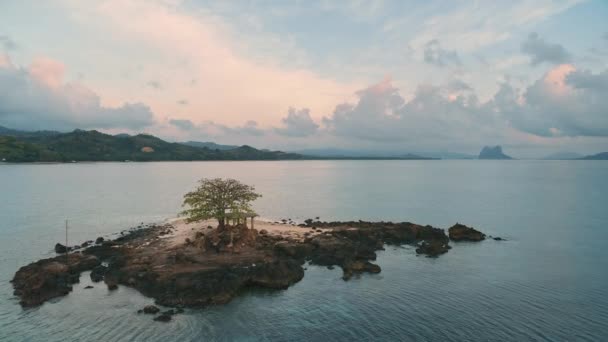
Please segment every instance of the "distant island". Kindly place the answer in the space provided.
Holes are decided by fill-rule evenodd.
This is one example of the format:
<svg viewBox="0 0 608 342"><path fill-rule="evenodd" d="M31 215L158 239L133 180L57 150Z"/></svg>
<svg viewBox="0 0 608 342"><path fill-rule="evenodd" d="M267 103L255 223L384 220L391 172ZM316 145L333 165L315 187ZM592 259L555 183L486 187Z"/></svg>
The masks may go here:
<svg viewBox="0 0 608 342"><path fill-rule="evenodd" d="M603 153L598 153L593 155L589 155L581 158L578 158L578 160L608 160L608 152L601 152Z"/></svg>
<svg viewBox="0 0 608 342"><path fill-rule="evenodd" d="M221 145L209 142L195 142L191 141L183 143L168 142L149 134L130 135L126 134L111 135L92 130L76 130L66 133L51 131L42 131L30 132L10 129L0 126L0 162L69 162L92 161L204 161L235 160L308 160L331 159L374 159L419 160L433 159L410 154L394 157L326 157L314 156L278 151L262 150L246 145L241 146Z"/></svg>
<svg viewBox="0 0 608 342"><path fill-rule="evenodd" d="M478 159L484 159L505 160L509 160L513 159L513 158L503 153L502 148L501 146L496 146L492 147L488 146L485 146L481 151L479 155Z"/></svg>

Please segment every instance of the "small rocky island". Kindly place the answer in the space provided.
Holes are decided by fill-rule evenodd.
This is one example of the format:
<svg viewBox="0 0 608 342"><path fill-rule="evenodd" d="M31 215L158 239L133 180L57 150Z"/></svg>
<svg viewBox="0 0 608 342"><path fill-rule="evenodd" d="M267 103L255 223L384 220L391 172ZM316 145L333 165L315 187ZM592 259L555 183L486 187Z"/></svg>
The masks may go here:
<svg viewBox="0 0 608 342"><path fill-rule="evenodd" d="M485 146L481 151L478 157L478 159L484 159L505 160L509 160L513 159L513 158L503 153L502 147L500 146L496 146L492 147L488 146Z"/></svg>
<svg viewBox="0 0 608 342"><path fill-rule="evenodd" d="M176 308L197 307L227 303L246 288L254 287L284 289L304 278L306 264L334 267L339 266L345 281L361 273L378 273L382 270L374 261L378 250L383 250L385 245L413 245L417 254L438 258L450 249L450 241L480 241L485 239L485 234L459 223L450 228L447 235L443 229L406 222L369 222L365 221L331 222L309 219L299 225L289 219L276 222L255 221L255 229L244 220L236 218L230 224L209 220L174 220L164 224L146 226L124 232L118 239L89 241L72 249L58 244L55 249L60 255L32 263L19 269L12 280L15 294L23 307L38 306L50 299L67 295L72 289L72 284L79 282L81 272L89 271L93 282L104 282L109 291L120 285L134 288L146 296L154 298L157 304ZM141 312L157 311L152 307ZM157 320L167 320L167 314Z"/></svg>

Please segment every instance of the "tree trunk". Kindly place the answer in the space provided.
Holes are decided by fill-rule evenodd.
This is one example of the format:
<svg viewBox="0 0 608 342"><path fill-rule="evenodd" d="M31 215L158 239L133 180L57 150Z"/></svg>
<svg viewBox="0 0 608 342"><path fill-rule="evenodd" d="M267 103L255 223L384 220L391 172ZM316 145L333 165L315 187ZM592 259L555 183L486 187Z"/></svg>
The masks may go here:
<svg viewBox="0 0 608 342"><path fill-rule="evenodd" d="M218 218L218 227L222 229L225 228L225 219L223 218Z"/></svg>

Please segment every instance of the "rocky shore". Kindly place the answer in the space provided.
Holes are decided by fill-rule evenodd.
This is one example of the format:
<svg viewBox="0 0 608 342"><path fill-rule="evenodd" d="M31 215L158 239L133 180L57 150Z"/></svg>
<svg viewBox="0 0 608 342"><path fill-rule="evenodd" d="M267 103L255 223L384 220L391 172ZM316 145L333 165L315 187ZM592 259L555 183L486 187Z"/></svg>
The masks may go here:
<svg viewBox="0 0 608 342"><path fill-rule="evenodd" d="M343 272L342 279L348 280L355 275L363 273L379 273L382 269L372 262L376 259L376 251L383 249L385 245L414 245L418 254L435 257L448 252L450 239L457 241L481 241L486 236L475 229L458 224L449 229L449 237L442 229L405 222L400 223L355 221L347 222L326 222L307 220L302 225L289 227L289 233L297 230L297 234L284 234L280 228L255 230L242 225L214 228L210 226L177 230L175 224L154 225L131 231L114 240L98 239L95 243L71 252L67 258L65 254L35 262L18 270L12 281L14 292L23 307L37 306L50 299L68 294L72 284L77 282L81 272L90 270L91 279L96 282L104 281L110 291L120 285L129 286L154 299L157 304L174 307L200 307L226 303L248 287L283 289L303 279L305 262L328 267L340 266Z"/></svg>

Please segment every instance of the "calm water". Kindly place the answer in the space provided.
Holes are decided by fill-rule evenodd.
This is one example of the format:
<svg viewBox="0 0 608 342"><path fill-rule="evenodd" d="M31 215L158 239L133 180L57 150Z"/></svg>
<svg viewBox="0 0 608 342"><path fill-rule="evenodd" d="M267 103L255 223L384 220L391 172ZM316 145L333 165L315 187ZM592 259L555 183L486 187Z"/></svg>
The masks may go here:
<svg viewBox="0 0 608 342"><path fill-rule="evenodd" d="M608 162L596 161L299 161L273 162L118 163L49 165L0 165L0 341L14 341L314 340L515 341L607 341L608 333ZM509 239L505 242L486 241L479 244L456 244L448 254L437 259L416 257L413 248L389 248L378 256L383 273L363 276L348 282L341 281L341 271L309 266L304 280L285 291L251 291L225 306L188 311L166 325L134 312L153 301L124 286L110 294L103 285L84 291L90 280L86 273L70 295L35 309L22 310L13 296L9 281L18 267L51 254L52 245L64 239L63 221L70 218L72 239L79 242L111 234L143 222L155 222L174 216L180 207L181 197L202 177L232 177L254 185L265 196L256 202L256 209L263 217L299 219L319 216L323 219L407 220L446 228L456 222L472 225L489 234Z"/></svg>

